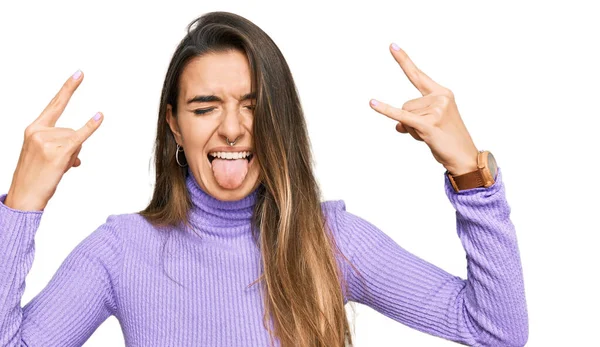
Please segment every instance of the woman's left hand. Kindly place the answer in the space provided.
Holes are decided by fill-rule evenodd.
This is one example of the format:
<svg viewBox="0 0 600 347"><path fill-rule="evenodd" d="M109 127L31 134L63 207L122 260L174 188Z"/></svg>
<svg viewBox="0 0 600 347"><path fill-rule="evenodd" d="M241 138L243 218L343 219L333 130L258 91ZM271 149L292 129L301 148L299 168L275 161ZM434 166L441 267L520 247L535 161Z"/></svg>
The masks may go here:
<svg viewBox="0 0 600 347"><path fill-rule="evenodd" d="M413 85L420 91L423 96L406 102L401 109L393 107L385 103L372 99L370 105L376 111L397 121L396 130L402 133L410 133L412 137L427 144L436 160L440 163L453 175L458 175L476 170L478 150L464 124L458 111L453 93L448 89L438 84L416 67L405 51L399 48L395 51L393 43L390 47L391 53Z"/></svg>

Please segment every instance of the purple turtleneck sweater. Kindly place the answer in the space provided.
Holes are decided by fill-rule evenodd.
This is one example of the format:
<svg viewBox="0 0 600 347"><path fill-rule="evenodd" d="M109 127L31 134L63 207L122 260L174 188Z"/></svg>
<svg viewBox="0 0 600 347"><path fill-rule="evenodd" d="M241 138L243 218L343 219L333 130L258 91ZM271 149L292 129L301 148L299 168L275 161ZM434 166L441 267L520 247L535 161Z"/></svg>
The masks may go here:
<svg viewBox="0 0 600 347"><path fill-rule="evenodd" d="M250 222L257 191L237 201L220 201L202 190L188 168L187 185L193 201L190 218L198 234L182 229L158 230L137 213L112 215L72 250L44 289L22 308L20 304L26 278L34 259L34 237L44 211L18 211L4 205L6 194L0 195L0 346L81 346L109 316L115 315L121 326L127 346L269 346L268 332L261 323L264 311L258 283L247 288L261 273L260 252L251 239ZM364 304L405 325L436 336L474 346L524 346L528 335L528 319L519 251L500 170L494 185L488 188L476 188L456 193L445 175L445 192L456 211L456 227L467 256L467 279L461 279L408 252L373 224L346 210L344 200L331 200L320 203L326 218L342 251L363 275L364 284L343 260L338 262L350 287L345 300Z"/></svg>

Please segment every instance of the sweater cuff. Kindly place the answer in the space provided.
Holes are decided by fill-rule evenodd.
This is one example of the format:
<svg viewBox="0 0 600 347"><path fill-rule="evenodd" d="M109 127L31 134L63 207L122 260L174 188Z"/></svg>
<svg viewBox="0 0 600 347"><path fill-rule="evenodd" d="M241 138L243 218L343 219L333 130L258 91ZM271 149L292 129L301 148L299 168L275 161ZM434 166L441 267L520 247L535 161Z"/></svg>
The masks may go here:
<svg viewBox="0 0 600 347"><path fill-rule="evenodd" d="M31 230L36 230L38 229L44 210L36 211L24 211L11 208L4 204L8 193L0 194L0 233L8 233L13 231L26 229Z"/></svg>
<svg viewBox="0 0 600 347"><path fill-rule="evenodd" d="M503 180L501 168L499 166L494 184L489 187L481 187L473 188L456 192L453 188L449 178L444 173L445 185L445 192L452 205L461 212L461 208L473 209L488 208L493 207L500 202L505 202L505 188ZM510 208L505 206L504 206L504 208Z"/></svg>

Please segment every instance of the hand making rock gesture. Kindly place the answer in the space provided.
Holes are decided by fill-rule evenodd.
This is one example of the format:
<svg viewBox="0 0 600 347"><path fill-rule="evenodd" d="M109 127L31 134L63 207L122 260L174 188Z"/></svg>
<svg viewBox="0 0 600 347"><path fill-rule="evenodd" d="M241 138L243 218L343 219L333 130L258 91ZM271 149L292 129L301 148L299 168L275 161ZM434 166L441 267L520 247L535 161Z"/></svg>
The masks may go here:
<svg viewBox="0 0 600 347"><path fill-rule="evenodd" d="M463 122L456 105L454 95L450 90L438 84L419 69L402 49L394 43L389 47L393 57L398 63L412 84L420 91L423 96L409 101L405 102L401 109L393 107L385 103L372 99L370 105L376 111L397 121L396 130L402 133L410 133L412 137L427 144L436 160L440 163L453 175L458 175L476 170L478 150L474 143Z"/></svg>
<svg viewBox="0 0 600 347"><path fill-rule="evenodd" d="M78 70L74 75L70 76L56 95L36 120L27 127L24 134L24 141L16 169L14 173L10 189L5 200L5 205L11 208L24 211L43 210L55 191L62 177L70 168L79 166L81 162L78 156L83 144L100 125L103 118L101 112L97 114L78 130L67 128L55 127L56 122L61 115L74 92L83 80L83 73Z"/></svg>

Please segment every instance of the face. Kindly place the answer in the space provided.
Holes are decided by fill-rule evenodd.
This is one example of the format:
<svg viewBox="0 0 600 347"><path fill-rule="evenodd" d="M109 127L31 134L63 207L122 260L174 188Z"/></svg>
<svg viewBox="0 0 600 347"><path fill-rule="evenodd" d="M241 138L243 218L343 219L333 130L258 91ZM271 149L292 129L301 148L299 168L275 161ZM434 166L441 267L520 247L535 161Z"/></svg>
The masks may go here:
<svg viewBox="0 0 600 347"><path fill-rule="evenodd" d="M201 188L213 197L223 201L240 200L259 186L259 166L254 151L252 132L253 113L256 100L251 93L250 69L246 56L237 50L227 52L207 54L193 59L185 67L180 78L177 116L172 113L172 105L167 106L167 120L178 144L183 147L188 164ZM228 145L226 138L231 142L236 142L233 146ZM244 157L250 151L250 160Z"/></svg>

